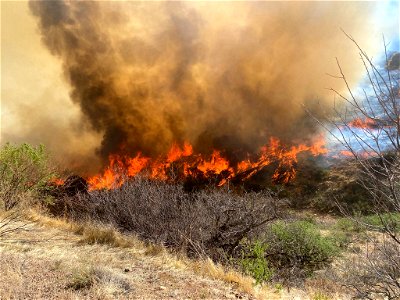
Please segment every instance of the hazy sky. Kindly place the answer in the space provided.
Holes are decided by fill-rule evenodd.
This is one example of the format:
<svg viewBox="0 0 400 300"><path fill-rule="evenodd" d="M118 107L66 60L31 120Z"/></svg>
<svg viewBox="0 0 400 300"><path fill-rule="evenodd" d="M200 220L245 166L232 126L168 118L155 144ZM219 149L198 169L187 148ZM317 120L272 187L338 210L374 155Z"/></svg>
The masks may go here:
<svg viewBox="0 0 400 300"><path fill-rule="evenodd" d="M28 6L28 1L1 1L1 138L1 143L10 141L15 142L23 142L28 141L36 144L45 142L51 149L60 149L60 143L68 142L62 147L69 150L62 150L63 154L74 156L85 155L92 152L95 145L94 137L86 131L75 130L67 132L62 129L73 126L78 129L81 125L79 121L80 117L79 108L71 103L69 96L69 88L63 77L60 60L54 56L43 46L37 25L37 21L32 15ZM37 134L31 134L36 129Z"/></svg>
<svg viewBox="0 0 400 300"><path fill-rule="evenodd" d="M63 78L63 71L60 59L51 55L47 48L43 46L37 26L37 19L32 16L26 1L1 1L1 144L8 141L17 142L28 141L34 143L44 142L51 148L61 152L66 158L73 157L77 159L91 154L98 145L100 137L100 133L94 133L83 120L78 106L73 104L69 95L70 88ZM395 49L399 47L398 36L399 1L378 1L375 5L367 4L371 7L371 11L361 16L354 16L358 18L365 18L365 29L356 31L363 36L354 36L371 55L379 55L378 49L382 49L382 34L385 34L387 40L392 40L391 48ZM334 64L334 54L331 61L327 61L327 69ZM368 2L360 2L360 7ZM85 126L85 130L80 130L81 126ZM354 61L359 58L353 56ZM350 21L353 16L349 15ZM354 52L349 51L352 56ZM339 31L340 24L337 25Z"/></svg>

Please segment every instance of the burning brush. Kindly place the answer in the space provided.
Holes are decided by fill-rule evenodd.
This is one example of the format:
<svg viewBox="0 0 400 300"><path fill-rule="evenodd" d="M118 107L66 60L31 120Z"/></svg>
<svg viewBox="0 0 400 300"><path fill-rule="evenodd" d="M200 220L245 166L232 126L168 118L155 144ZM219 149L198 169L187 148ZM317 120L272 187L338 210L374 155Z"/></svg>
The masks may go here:
<svg viewBox="0 0 400 300"><path fill-rule="evenodd" d="M194 152L192 145L186 142L181 146L174 144L171 148L166 156L161 156L155 159L146 157L139 153L132 157L120 155L110 155L109 160L109 164L101 174L93 176L88 179L89 190L104 189L111 189L121 186L126 180L139 174L152 179L172 182L183 181L194 181L204 183L213 183L218 186L222 186L229 181L236 184L247 180L266 167L274 163L277 166L272 176L273 183L287 183L294 179L296 175L296 166L298 159L298 154L306 152L313 156L316 156L327 153L323 140L318 140L314 144L310 145L301 144L296 146L286 147L276 138L271 138L269 143L261 148L258 157L252 160L249 154L247 159L234 163L229 160L218 150L213 150L212 154L207 156Z"/></svg>

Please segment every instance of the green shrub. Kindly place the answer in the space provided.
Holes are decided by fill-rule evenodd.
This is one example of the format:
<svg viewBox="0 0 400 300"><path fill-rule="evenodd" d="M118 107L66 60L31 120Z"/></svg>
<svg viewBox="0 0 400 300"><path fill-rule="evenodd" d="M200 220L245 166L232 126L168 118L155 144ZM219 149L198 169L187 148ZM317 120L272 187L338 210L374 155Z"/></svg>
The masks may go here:
<svg viewBox="0 0 400 300"><path fill-rule="evenodd" d="M7 143L0 150L0 201L6 211L17 205L21 196L28 193L35 196L43 190L50 179L54 178L56 174L55 173L50 166L48 155L43 145L35 147L25 143L20 145L14 145Z"/></svg>
<svg viewBox="0 0 400 300"><path fill-rule="evenodd" d="M242 251L242 257L240 261L241 266L245 273L255 278L257 284L264 281L268 281L272 278L273 274L273 269L269 268L268 262L265 257L265 252L268 246L258 241L253 244L249 244L245 245Z"/></svg>
<svg viewBox="0 0 400 300"><path fill-rule="evenodd" d="M335 238L328 236L322 236L315 224L305 221L297 221L289 223L278 221L270 226L266 232L265 241L269 246L266 250L265 254L269 262L275 269L279 271L277 275L285 280L295 276L299 278L311 275L313 271L321 268L340 252L339 243Z"/></svg>
<svg viewBox="0 0 400 300"><path fill-rule="evenodd" d="M340 218L337 222L334 228L345 232L355 232L359 233L365 231L365 228L358 223L353 220L349 218Z"/></svg>
<svg viewBox="0 0 400 300"><path fill-rule="evenodd" d="M278 221L267 228L263 241L257 240L252 243L248 242L242 245L240 264L245 272L255 278L257 282L268 281L274 278L280 280L289 280L288 284L295 284L294 280L301 280L329 262L340 253L340 248L346 244L346 238L342 235L334 236L323 236L320 232L316 225L306 221L297 221L289 223Z"/></svg>
<svg viewBox="0 0 400 300"><path fill-rule="evenodd" d="M323 237L320 233L315 225L306 221L298 221L291 223L285 223L280 221L272 225L268 234L268 242L271 246L270 251L279 250L279 253L283 253L289 257L297 258L302 264L312 266L317 265L322 262L328 261L332 257L337 254L338 250L331 237Z"/></svg>
<svg viewBox="0 0 400 300"><path fill-rule="evenodd" d="M383 214L376 214L362 217L361 222L371 227L376 230L381 231L383 231L385 225L389 229L394 232L399 232L400 230L400 213L385 213Z"/></svg>
<svg viewBox="0 0 400 300"><path fill-rule="evenodd" d="M400 213L385 213L383 214L377 214L365 216L360 216L352 218L342 218L338 220L335 226L338 229L347 232L355 232L359 233L367 230L371 230L382 231L384 225L394 232L400 232Z"/></svg>
<svg viewBox="0 0 400 300"><path fill-rule="evenodd" d="M314 294L312 300L329 300L330 298L326 295L321 292L316 292L318 293Z"/></svg>

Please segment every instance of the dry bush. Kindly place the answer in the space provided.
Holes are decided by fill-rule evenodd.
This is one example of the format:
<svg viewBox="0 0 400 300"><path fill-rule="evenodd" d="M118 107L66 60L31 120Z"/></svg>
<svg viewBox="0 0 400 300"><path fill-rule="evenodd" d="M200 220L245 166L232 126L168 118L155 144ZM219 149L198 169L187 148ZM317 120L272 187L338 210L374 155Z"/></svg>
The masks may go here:
<svg viewBox="0 0 400 300"><path fill-rule="evenodd" d="M132 241L128 238L127 238L122 235L116 230L110 226L106 227L93 224L83 224L78 226L75 231L76 234L82 235L81 243L88 244L104 244L116 247L120 247L124 248L133 246Z"/></svg>
<svg viewBox="0 0 400 300"><path fill-rule="evenodd" d="M336 273L336 281L356 292L353 298L360 299L375 299L379 298L392 299L400 299L400 246L391 239L385 239L382 241L376 241L369 243L366 255L358 255L343 261L343 265L339 269L340 273ZM347 267L351 264L351 268Z"/></svg>
<svg viewBox="0 0 400 300"><path fill-rule="evenodd" d="M2 213L0 213L0 241L6 241L8 236L20 231L27 230L31 222L23 218L18 210L13 210Z"/></svg>
<svg viewBox="0 0 400 300"><path fill-rule="evenodd" d="M133 178L118 189L95 191L88 194L81 194L65 199L66 206L64 213L77 220L96 220L113 225L124 231L134 232L144 239L152 242L159 243L172 248L186 250L189 254L210 255L215 258L222 258L221 253L230 253L239 243L242 239L262 226L277 218L279 205L283 201L278 201L269 191L239 194L219 189L206 189L192 193L184 192L182 185L175 185L162 182L156 182L140 178Z"/></svg>
<svg viewBox="0 0 400 300"><path fill-rule="evenodd" d="M373 239L371 235L367 235L368 240L374 249L358 262L356 271L351 273L350 277L342 282L346 285L351 286L363 298L373 298L375 294L391 299L399 298L400 280L399 271L400 243L398 215L400 214L400 80L400 69L391 67L395 54L390 58L384 41L385 58L386 66L382 68L375 64L372 60L352 37L345 33L348 38L358 50L361 61L364 65L367 77L367 86L358 93L351 89L347 79L338 60L337 63L340 75L334 76L345 83L347 87L347 94L331 89L335 95L345 104L334 108L335 117L320 122L352 157L360 173L357 183L366 191L371 208L369 212L374 214L376 218L364 220L353 216L346 208L339 204L340 211L359 225L367 229L380 228L386 240L383 244ZM369 124L361 126L353 126L352 121L357 121ZM369 220L379 219L379 225L373 224Z"/></svg>
<svg viewBox="0 0 400 300"><path fill-rule="evenodd" d="M338 201L341 206L345 207L348 212L356 214L361 213L370 213L373 208L373 204L369 200L369 193L359 182L362 177L362 173L359 168L358 164L351 160L346 160L337 163L328 170L323 182L319 183L318 188L318 192L313 196L311 206L317 210L326 213L340 214L340 210L337 204Z"/></svg>

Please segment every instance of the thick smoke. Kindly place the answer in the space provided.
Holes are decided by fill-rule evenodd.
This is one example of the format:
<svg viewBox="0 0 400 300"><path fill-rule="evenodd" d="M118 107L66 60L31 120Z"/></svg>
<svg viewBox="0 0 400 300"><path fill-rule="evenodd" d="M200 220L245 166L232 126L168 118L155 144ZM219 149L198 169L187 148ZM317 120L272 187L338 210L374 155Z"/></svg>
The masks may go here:
<svg viewBox="0 0 400 300"><path fill-rule="evenodd" d="M270 136L275 136L289 143L303 142L315 135L317 128L300 106L304 103L315 108L317 113L321 113L333 103L324 88L336 85L326 73L336 73L335 56L341 59L349 78L353 82L358 78L360 69L356 53L349 49L350 44L338 27L342 27L355 36L364 37L373 27L369 14L375 3L323 2L286 2L214 3L146 2L32 1L29 8L38 19L43 41L50 51L61 59L66 79L71 87L71 99L76 103L91 126L103 136L97 153L105 159L110 153L123 152L133 154L139 151L146 155L154 156L166 152L172 143L186 140L192 143L198 151L206 152L215 147L233 154L232 150L254 151L267 142Z"/></svg>

